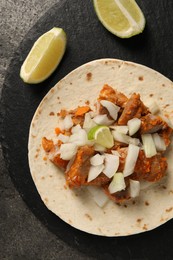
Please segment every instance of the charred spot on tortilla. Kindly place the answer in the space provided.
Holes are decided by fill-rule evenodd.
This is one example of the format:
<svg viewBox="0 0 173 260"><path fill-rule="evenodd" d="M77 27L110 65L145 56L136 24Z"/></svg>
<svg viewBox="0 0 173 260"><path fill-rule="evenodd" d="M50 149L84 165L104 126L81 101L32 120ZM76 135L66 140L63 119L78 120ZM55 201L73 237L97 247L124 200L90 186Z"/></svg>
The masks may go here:
<svg viewBox="0 0 173 260"><path fill-rule="evenodd" d="M93 220L91 216L87 213L85 215L91 222Z"/></svg>
<svg viewBox="0 0 173 260"><path fill-rule="evenodd" d="M142 230L148 230L147 225L148 224L144 224L142 228L144 229Z"/></svg>
<svg viewBox="0 0 173 260"><path fill-rule="evenodd" d="M89 82L92 78L92 73L90 72L89 71L86 75L87 82L88 80Z"/></svg>
<svg viewBox="0 0 173 260"><path fill-rule="evenodd" d="M55 114L53 111L49 113L50 116L54 116Z"/></svg>
<svg viewBox="0 0 173 260"><path fill-rule="evenodd" d="M94 61L77 69L68 75L49 92L38 109L42 108L42 113L36 112L31 124L29 144L29 160L32 177L43 201L47 198L49 202L49 209L69 224L69 218L73 226L84 231L94 234L106 236L121 236L138 233L153 229L173 217L171 201L173 192L170 159L173 149L171 141L172 131L169 123L171 119L173 89L170 81L161 75L143 66L129 62L109 60ZM160 109L158 113L167 114L169 119L157 114L152 114L145 104L147 97L151 100L154 96ZM42 138L42 149L37 159L33 153L40 144ZM93 217L88 228L86 224L86 218L90 219L85 214ZM161 214L166 211L169 215L161 221ZM57 117L50 118L49 114L55 110ZM69 86L74 83L74 94ZM107 131L110 139L107 149ZM143 182L147 184L146 188L141 187ZM165 91L161 88L161 84L165 85ZM162 187L166 182L167 190ZM159 206L154 207L156 200ZM41 177L45 177L44 181L40 181ZM168 112L162 110L168 107ZM48 158L44 163L44 157ZM141 223L138 219L143 219ZM85 109L88 105L89 110ZM61 98L62 102L58 102Z"/></svg>
<svg viewBox="0 0 173 260"><path fill-rule="evenodd" d="M171 207L165 210L167 213L172 211L173 209L173 207Z"/></svg>
<svg viewBox="0 0 173 260"><path fill-rule="evenodd" d="M142 222L142 219L140 218L136 220L139 224L140 223Z"/></svg>
<svg viewBox="0 0 173 260"><path fill-rule="evenodd" d="M138 77L139 81L143 81L144 79L144 77L142 76L140 76Z"/></svg>

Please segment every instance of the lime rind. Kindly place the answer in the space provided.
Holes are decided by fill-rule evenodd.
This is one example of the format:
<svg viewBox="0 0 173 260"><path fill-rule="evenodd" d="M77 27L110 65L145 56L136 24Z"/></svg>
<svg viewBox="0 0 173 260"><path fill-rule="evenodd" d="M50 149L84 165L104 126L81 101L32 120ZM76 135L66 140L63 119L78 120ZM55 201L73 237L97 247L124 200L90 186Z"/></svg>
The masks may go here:
<svg viewBox="0 0 173 260"><path fill-rule="evenodd" d="M124 5L122 4L120 0L114 0L117 5L118 9L119 7L124 17L124 19L120 19L119 23L116 24L121 24L122 20L128 20L129 25L128 28L127 30L127 28L120 30L115 29L103 16L99 9L98 2L104 1L102 0L93 0L94 4L94 8L98 18L104 27L113 34L121 38L129 38L138 34L142 33L143 29L144 30L146 22L145 18L141 10L137 4L134 0L131 0L131 1L138 12L140 17L140 21L137 23L133 17L131 15L126 9ZM111 15L112 14L109 14L109 18ZM105 14L105 9L104 12Z"/></svg>

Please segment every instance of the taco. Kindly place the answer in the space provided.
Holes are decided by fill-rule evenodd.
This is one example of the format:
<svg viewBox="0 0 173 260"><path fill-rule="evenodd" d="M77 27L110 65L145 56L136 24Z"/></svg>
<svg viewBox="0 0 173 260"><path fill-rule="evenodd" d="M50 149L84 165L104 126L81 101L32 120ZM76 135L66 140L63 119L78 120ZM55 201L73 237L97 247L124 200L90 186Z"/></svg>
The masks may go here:
<svg viewBox="0 0 173 260"><path fill-rule="evenodd" d="M173 151L172 134L173 112L173 83L161 74L145 66L130 62L112 59L103 59L90 62L74 70L56 84L42 100L34 115L30 128L28 149L29 153L29 164L32 177L40 196L47 208L68 224L80 230L93 234L104 236L124 236L139 233L156 228L173 217L173 168L171 162Z"/></svg>

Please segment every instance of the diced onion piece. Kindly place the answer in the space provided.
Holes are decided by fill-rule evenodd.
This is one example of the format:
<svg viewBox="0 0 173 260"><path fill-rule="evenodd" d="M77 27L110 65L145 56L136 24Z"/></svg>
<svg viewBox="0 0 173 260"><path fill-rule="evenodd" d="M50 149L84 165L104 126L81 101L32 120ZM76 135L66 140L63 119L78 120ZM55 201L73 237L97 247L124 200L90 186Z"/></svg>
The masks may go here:
<svg viewBox="0 0 173 260"><path fill-rule="evenodd" d="M119 166L119 157L116 155L104 153L106 154L104 154L105 158L105 166L103 170L103 172L107 177L112 178L117 171L117 170Z"/></svg>
<svg viewBox="0 0 173 260"><path fill-rule="evenodd" d="M68 163L66 167L65 173L66 171L67 173L70 169L76 157L74 156L73 156Z"/></svg>
<svg viewBox="0 0 173 260"><path fill-rule="evenodd" d="M90 193L91 194L93 199L98 206L102 208L108 201L109 200L108 196L104 193L102 189L99 187L88 186L87 188Z"/></svg>
<svg viewBox="0 0 173 260"><path fill-rule="evenodd" d="M87 132L92 128L96 126L96 124L91 117L91 114L90 113L86 113L85 116L84 120L83 127Z"/></svg>
<svg viewBox="0 0 173 260"><path fill-rule="evenodd" d="M114 123L114 121L109 119L106 114L102 114L104 115L98 115L93 118L93 120L96 124L101 125L109 126L110 125Z"/></svg>
<svg viewBox="0 0 173 260"><path fill-rule="evenodd" d="M152 135L155 146L157 151L165 151L166 150L166 146L164 140L158 133L155 133Z"/></svg>
<svg viewBox="0 0 173 260"><path fill-rule="evenodd" d="M103 164L105 156L103 155L98 154L94 155L94 156L90 158L90 161L91 165L95 166Z"/></svg>
<svg viewBox="0 0 173 260"><path fill-rule="evenodd" d="M79 146L83 146L87 144L88 144L89 140L88 142L87 134L84 129L80 129L77 133L75 133L70 136L69 141L70 143L74 143Z"/></svg>
<svg viewBox="0 0 173 260"><path fill-rule="evenodd" d="M72 120L71 115L67 115L64 119L63 121L64 127L65 130L69 130L73 125L73 121Z"/></svg>
<svg viewBox="0 0 173 260"><path fill-rule="evenodd" d="M58 127L62 130L64 130L65 129L64 124L64 120L62 119L60 119L58 123Z"/></svg>
<svg viewBox="0 0 173 260"><path fill-rule="evenodd" d="M110 193L112 194L119 191L123 190L127 187L126 186L124 179L123 173L119 172L117 173L115 173L113 179L110 184L108 188Z"/></svg>
<svg viewBox="0 0 173 260"><path fill-rule="evenodd" d="M101 100L100 102L102 106L106 108L108 111L111 117L116 121L118 116L118 113L120 109L120 107L115 105L115 104L107 100Z"/></svg>
<svg viewBox="0 0 173 260"><path fill-rule="evenodd" d="M130 197L133 198L138 197L140 192L140 182L135 180L131 180L130 178Z"/></svg>
<svg viewBox="0 0 173 260"><path fill-rule="evenodd" d="M115 126L110 126L111 129L116 130L121 133L126 134L127 134L129 130L128 127L129 126L123 125L119 126L119 125Z"/></svg>
<svg viewBox="0 0 173 260"><path fill-rule="evenodd" d="M88 180L87 181L89 182L93 180L103 171L104 166L102 163L101 165L93 166L91 165L88 175Z"/></svg>
<svg viewBox="0 0 173 260"><path fill-rule="evenodd" d="M123 171L124 177L126 177L130 175L134 172L134 170L138 156L140 148L139 147L132 144L131 143L128 147L127 156L125 162L124 170Z"/></svg>
<svg viewBox="0 0 173 260"><path fill-rule="evenodd" d="M76 144L72 143L69 143L65 144L61 144L59 151L60 153L60 158L62 158L64 160L68 160L72 159L72 157L76 155L77 151L77 147L78 148Z"/></svg>
<svg viewBox="0 0 173 260"><path fill-rule="evenodd" d="M140 128L141 124L141 120L137 118L132 118L134 119L129 120L127 123L129 130L129 135L131 136L135 134Z"/></svg>
<svg viewBox="0 0 173 260"><path fill-rule="evenodd" d="M156 147L151 134L142 134L141 136L143 144L143 148L144 148L145 155L147 158L151 158L153 156L157 154Z"/></svg>
<svg viewBox="0 0 173 260"><path fill-rule="evenodd" d="M60 133L58 136L58 140L62 141L63 143L67 143L69 140L69 136L65 135L64 135Z"/></svg>
<svg viewBox="0 0 173 260"><path fill-rule="evenodd" d="M101 145L95 143L94 146L94 150L99 152L103 152L106 151L106 148Z"/></svg>
<svg viewBox="0 0 173 260"><path fill-rule="evenodd" d="M140 140L136 138L133 138L129 136L119 132L120 131L114 130L113 129L112 134L113 136L115 141L116 141L128 144L140 145Z"/></svg>
<svg viewBox="0 0 173 260"><path fill-rule="evenodd" d="M75 125L74 128L73 126L71 130L72 134L79 132L79 131L81 128L80 124Z"/></svg>
<svg viewBox="0 0 173 260"><path fill-rule="evenodd" d="M169 127L173 128L173 125L169 118L162 114L158 115L167 123Z"/></svg>
<svg viewBox="0 0 173 260"><path fill-rule="evenodd" d="M148 105L149 111L153 114L155 115L159 113L160 111L160 109L157 103L155 102L157 101L154 101Z"/></svg>

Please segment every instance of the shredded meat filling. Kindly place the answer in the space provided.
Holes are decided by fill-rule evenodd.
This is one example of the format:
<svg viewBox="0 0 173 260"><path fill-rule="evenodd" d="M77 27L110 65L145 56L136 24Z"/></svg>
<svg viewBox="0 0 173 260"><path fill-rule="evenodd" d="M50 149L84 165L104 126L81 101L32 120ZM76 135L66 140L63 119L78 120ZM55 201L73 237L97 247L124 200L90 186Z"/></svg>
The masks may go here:
<svg viewBox="0 0 173 260"><path fill-rule="evenodd" d="M129 179L140 181L143 180L150 182L156 182L162 179L166 175L167 165L166 159L161 152L149 158L146 157L144 150L140 150L133 174L124 178L126 185L126 189L112 194L111 195L108 188L112 178L107 177L103 172L92 181L88 182L88 175L90 167L91 167L90 160L96 153L93 146L86 145L79 147L74 160L67 171L67 167L68 161L61 159L59 154L56 153L57 149L61 146L61 141L55 145L52 140L48 140L45 136L42 139L42 145L45 151L51 155L52 155L50 160L57 166L65 171L66 182L70 188L76 188L82 186L93 185L102 187L104 191L109 197L109 198L117 203L121 203L129 199L130 199L129 190ZM140 98L140 94L133 93L129 99L123 94L115 90L107 84L105 84L100 92L98 103L102 100L108 100L121 108L118 114L118 119L115 124L127 126L128 121L133 118L141 118L141 127L135 135L141 141L141 134L151 134L157 132L164 140L167 147L170 143L170 140L173 130L161 117L151 114L148 109L143 103ZM85 113L91 110L87 105L70 111L61 110L59 114L63 119L68 114L72 115L72 120L74 125L80 124L82 128L85 116ZM112 149L119 153L119 163L118 172L123 172L128 151L128 144L115 141L114 146L106 150L106 153L112 153ZM99 110L99 114L106 114L110 117L108 110L100 104ZM71 128L67 131L62 133L66 135L71 135Z"/></svg>
<svg viewBox="0 0 173 260"><path fill-rule="evenodd" d="M66 172L66 180L69 187L79 187L87 182L87 179L90 166L90 159L95 153L94 148L90 146L84 146L79 148L74 161L69 170L69 171Z"/></svg>
<svg viewBox="0 0 173 260"><path fill-rule="evenodd" d="M140 133L143 134L149 134L157 132L160 130L165 128L166 126L165 127L165 122L163 122L162 118L158 116L153 115L149 113L149 114L146 115L141 118L141 122Z"/></svg>
<svg viewBox="0 0 173 260"><path fill-rule="evenodd" d="M140 99L140 95L135 93L134 92L126 104L124 109L122 113L119 118L118 123L120 125L126 125L129 120L133 118L140 118L140 117L148 112L147 108L145 107L143 103Z"/></svg>
<svg viewBox="0 0 173 260"><path fill-rule="evenodd" d="M117 105L117 106L124 107L126 103L128 100L128 99L123 93L116 91L111 87L109 85L105 84L100 92L100 94L98 100L107 100Z"/></svg>

